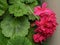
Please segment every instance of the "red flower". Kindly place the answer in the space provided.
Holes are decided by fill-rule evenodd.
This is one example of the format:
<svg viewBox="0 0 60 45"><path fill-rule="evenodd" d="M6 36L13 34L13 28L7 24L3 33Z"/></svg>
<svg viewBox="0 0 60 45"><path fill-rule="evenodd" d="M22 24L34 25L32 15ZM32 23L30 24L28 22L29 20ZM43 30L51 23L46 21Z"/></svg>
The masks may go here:
<svg viewBox="0 0 60 45"><path fill-rule="evenodd" d="M34 34L34 36L33 37L35 42L41 42L50 37L51 37L56 29L57 24L55 14L54 12L47 8L46 9L47 4L45 2L42 6L42 9L40 6L36 7L35 6L34 12L35 10L34 14L38 15L40 18L40 20L36 20L35 23L37 27L35 30L35 32L38 34Z"/></svg>

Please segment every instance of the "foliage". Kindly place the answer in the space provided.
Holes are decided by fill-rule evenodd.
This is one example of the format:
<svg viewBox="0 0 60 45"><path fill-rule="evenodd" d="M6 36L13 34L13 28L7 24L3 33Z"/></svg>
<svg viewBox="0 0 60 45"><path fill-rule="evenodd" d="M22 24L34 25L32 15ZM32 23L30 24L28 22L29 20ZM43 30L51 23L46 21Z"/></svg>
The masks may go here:
<svg viewBox="0 0 60 45"><path fill-rule="evenodd" d="M2 22L1 20L1 24L2 32L6 37L11 37L15 35L17 35L24 36L28 34L28 30L30 26L30 23L29 23L27 18L25 16L18 18L14 18L10 16L6 16L3 20Z"/></svg>
<svg viewBox="0 0 60 45"><path fill-rule="evenodd" d="M24 37L17 36L13 38L8 41L7 45L18 45L16 44L21 45L32 45L32 44L29 40L28 38Z"/></svg>
<svg viewBox="0 0 60 45"><path fill-rule="evenodd" d="M0 0L0 16L2 16L8 7L7 1L5 0Z"/></svg>
<svg viewBox="0 0 60 45"><path fill-rule="evenodd" d="M33 43L32 35L34 34L33 30L34 32L34 28L31 28L30 23L31 25L31 22L35 21L35 20L40 18L36 16L35 16L33 12L34 7L38 5L38 3L39 5L38 0L0 0L0 45L18 45L16 44L21 45L35 45L34 41Z"/></svg>

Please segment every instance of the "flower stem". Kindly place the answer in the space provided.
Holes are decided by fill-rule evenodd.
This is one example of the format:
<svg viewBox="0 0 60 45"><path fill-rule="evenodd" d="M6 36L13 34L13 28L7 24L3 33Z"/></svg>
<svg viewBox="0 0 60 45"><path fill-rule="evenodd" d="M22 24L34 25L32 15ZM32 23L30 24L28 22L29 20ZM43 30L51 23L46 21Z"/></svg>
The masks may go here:
<svg viewBox="0 0 60 45"><path fill-rule="evenodd" d="M28 7L30 11L36 18L37 19L39 20L38 16L34 15L34 14L31 8L30 7L29 5Z"/></svg>

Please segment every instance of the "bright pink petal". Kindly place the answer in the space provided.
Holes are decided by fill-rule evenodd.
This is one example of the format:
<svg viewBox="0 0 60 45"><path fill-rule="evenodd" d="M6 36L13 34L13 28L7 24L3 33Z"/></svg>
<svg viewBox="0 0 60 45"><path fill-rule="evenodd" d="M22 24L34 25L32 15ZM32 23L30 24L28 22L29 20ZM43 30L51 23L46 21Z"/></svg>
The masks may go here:
<svg viewBox="0 0 60 45"><path fill-rule="evenodd" d="M38 6L34 8L34 15L39 15L41 10L41 8L42 7Z"/></svg>
<svg viewBox="0 0 60 45"><path fill-rule="evenodd" d="M35 42L39 42L39 40L40 34L38 33L36 34L34 34L33 37Z"/></svg>
<svg viewBox="0 0 60 45"><path fill-rule="evenodd" d="M42 5L42 7L44 10L47 6L47 3L45 1Z"/></svg>
<svg viewBox="0 0 60 45"><path fill-rule="evenodd" d="M44 42L45 38L46 37L40 36L39 41L42 43L43 40Z"/></svg>

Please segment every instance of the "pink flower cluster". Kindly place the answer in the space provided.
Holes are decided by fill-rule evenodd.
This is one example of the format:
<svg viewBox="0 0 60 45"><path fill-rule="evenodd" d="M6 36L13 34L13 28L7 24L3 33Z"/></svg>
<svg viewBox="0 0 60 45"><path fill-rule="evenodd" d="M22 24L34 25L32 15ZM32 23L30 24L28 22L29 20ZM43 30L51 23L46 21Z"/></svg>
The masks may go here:
<svg viewBox="0 0 60 45"><path fill-rule="evenodd" d="M51 37L54 32L56 29L57 24L55 14L53 11L48 8L47 7L46 9L47 5L46 3L43 3L42 8L39 6L35 7L34 10L34 14L40 17L40 20L36 20L35 23L37 27L35 30L36 35L35 33L33 36L34 41L38 43L39 42L45 41L47 38Z"/></svg>

